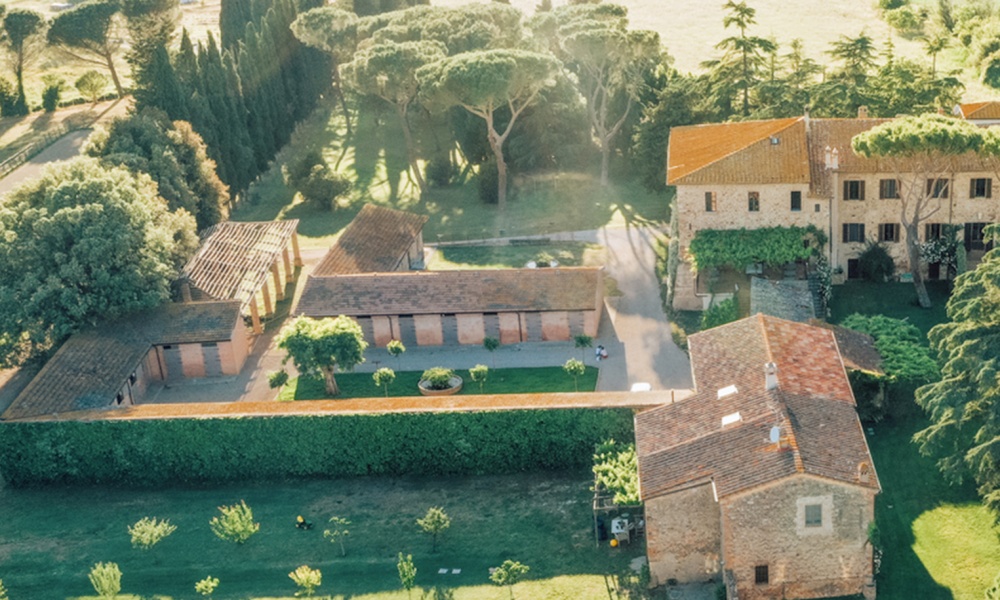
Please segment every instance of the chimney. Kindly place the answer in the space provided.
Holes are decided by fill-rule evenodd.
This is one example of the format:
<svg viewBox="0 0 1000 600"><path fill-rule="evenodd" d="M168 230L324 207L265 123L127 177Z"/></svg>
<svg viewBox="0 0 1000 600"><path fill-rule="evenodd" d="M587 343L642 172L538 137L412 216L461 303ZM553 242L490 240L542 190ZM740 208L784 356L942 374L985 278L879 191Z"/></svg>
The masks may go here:
<svg viewBox="0 0 1000 600"><path fill-rule="evenodd" d="M765 386L766 390L775 390L778 386L778 376L777 365L773 362L769 362L765 364Z"/></svg>
<svg viewBox="0 0 1000 600"><path fill-rule="evenodd" d="M831 149L829 145L827 145L824 150L824 164L826 169L832 168L832 154Z"/></svg>
<svg viewBox="0 0 1000 600"><path fill-rule="evenodd" d="M833 148L831 156L831 169L835 170L839 169L839 152L837 148Z"/></svg>
<svg viewBox="0 0 1000 600"><path fill-rule="evenodd" d="M868 107L866 106L859 106L858 109L858 118L861 119L866 119L869 117L868 112Z"/></svg>
<svg viewBox="0 0 1000 600"><path fill-rule="evenodd" d="M808 104L804 108L804 117L803 117L806 134L808 136L810 133L811 127L810 114L810 110Z"/></svg>

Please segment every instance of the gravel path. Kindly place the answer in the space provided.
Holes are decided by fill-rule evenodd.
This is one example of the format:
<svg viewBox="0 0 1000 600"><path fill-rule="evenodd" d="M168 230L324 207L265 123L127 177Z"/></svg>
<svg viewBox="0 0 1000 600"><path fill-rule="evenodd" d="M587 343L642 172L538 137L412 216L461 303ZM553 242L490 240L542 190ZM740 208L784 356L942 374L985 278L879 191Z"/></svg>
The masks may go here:
<svg viewBox="0 0 1000 600"><path fill-rule="evenodd" d="M31 159L0 180L0 196L4 195L24 182L38 177L48 164L71 159L79 155L85 141L93 129L83 129L68 133Z"/></svg>

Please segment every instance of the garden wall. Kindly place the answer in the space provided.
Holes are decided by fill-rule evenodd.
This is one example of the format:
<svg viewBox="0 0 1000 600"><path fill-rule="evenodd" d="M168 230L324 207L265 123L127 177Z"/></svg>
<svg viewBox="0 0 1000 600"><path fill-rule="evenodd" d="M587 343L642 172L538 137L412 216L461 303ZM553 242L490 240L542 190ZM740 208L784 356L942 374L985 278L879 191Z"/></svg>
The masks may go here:
<svg viewBox="0 0 1000 600"><path fill-rule="evenodd" d="M393 414L182 419L22 422L0 424L0 472L10 485L59 482L135 485L316 476L493 474L590 466L595 444L606 439L633 440L633 412L628 409L568 409L443 413L397 413Z"/></svg>

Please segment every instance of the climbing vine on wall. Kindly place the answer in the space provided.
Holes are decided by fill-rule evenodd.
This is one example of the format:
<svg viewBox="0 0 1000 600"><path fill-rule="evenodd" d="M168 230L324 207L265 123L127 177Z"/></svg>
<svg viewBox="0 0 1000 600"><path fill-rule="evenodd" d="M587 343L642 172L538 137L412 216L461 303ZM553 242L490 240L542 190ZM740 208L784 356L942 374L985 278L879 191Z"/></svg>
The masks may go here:
<svg viewBox="0 0 1000 600"><path fill-rule="evenodd" d="M817 254L827 241L826 235L813 225L805 227L773 227L756 229L722 230L705 229L697 232L688 249L693 259L693 265L696 271L717 267L727 266L736 269L743 269L752 264L761 263L774 266L805 259Z"/></svg>

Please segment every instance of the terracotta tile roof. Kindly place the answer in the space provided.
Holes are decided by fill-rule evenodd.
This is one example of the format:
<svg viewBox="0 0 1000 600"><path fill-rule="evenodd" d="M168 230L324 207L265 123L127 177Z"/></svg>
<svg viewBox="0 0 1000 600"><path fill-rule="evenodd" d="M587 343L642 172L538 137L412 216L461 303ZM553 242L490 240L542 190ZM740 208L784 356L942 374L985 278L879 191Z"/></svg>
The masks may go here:
<svg viewBox="0 0 1000 600"><path fill-rule="evenodd" d="M831 189L832 174L826 167L826 148L837 149L837 160L841 172L866 173L889 172L891 168L877 160L865 159L854 154L851 144L853 137L878 125L886 122L891 119L854 119L811 119L809 126L809 148L810 192L816 196L828 196L836 191Z"/></svg>
<svg viewBox="0 0 1000 600"><path fill-rule="evenodd" d="M855 409L854 400L832 331L763 315L758 315L693 335L689 339L693 376L698 392L684 401L638 413L635 422L642 496L647 500L688 484L712 479L719 497L738 492L791 475L809 474L879 489L874 470L867 484L858 477L859 464L873 465ZM768 361L777 364L778 386L766 390L764 366ZM770 442L771 428L779 427L780 442ZM739 413L739 420L723 426L722 418ZM719 398L719 390L735 385L736 391Z"/></svg>
<svg viewBox="0 0 1000 600"><path fill-rule="evenodd" d="M267 280L271 267L288 245L297 228L298 219L280 221L254 222L225 221L211 227L203 232L201 246L183 269L182 278L186 278L195 289L195 294L207 299L222 300L238 300L244 307Z"/></svg>
<svg viewBox="0 0 1000 600"><path fill-rule="evenodd" d="M296 313L314 317L345 315L357 316L572 310L594 310L600 307L601 268L560 267L556 268L407 272L346 275L332 277L308 277Z"/></svg>
<svg viewBox="0 0 1000 600"><path fill-rule="evenodd" d="M985 120L1000 119L1000 102L992 101L981 102L956 105L954 112L957 115L968 120L975 120L980 119Z"/></svg>
<svg viewBox="0 0 1000 600"><path fill-rule="evenodd" d="M865 333L844 327L827 323L817 319L812 319L809 323L815 326L827 328L834 333L845 367L850 370L859 370L879 374L884 374L882 367L882 358L875 346L874 338Z"/></svg>
<svg viewBox="0 0 1000 600"><path fill-rule="evenodd" d="M427 221L429 217L382 207L367 203L339 237L322 261L317 265L312 274L318 276L395 271Z"/></svg>
<svg viewBox="0 0 1000 600"><path fill-rule="evenodd" d="M670 401L679 401L690 394L690 390L663 390L642 393L622 392L600 392L481 395L460 395L441 397L350 398L335 400L321 400L286 402L219 402L168 404L143 404L107 410L93 409L69 413L37 415L29 420L180 419L296 415L418 413L512 410L542 410L588 408L609 409L622 408L638 410L659 406Z"/></svg>
<svg viewBox="0 0 1000 600"><path fill-rule="evenodd" d="M231 301L170 304L123 319L106 323L71 336L39 372L3 415L3 419L19 419L54 413L107 406L153 345L222 341L230 339L240 313L240 303Z"/></svg>
<svg viewBox="0 0 1000 600"><path fill-rule="evenodd" d="M668 152L667 177L669 184L754 183L806 183L809 179L809 172L804 119L800 117L774 120L737 122L671 128Z"/></svg>

